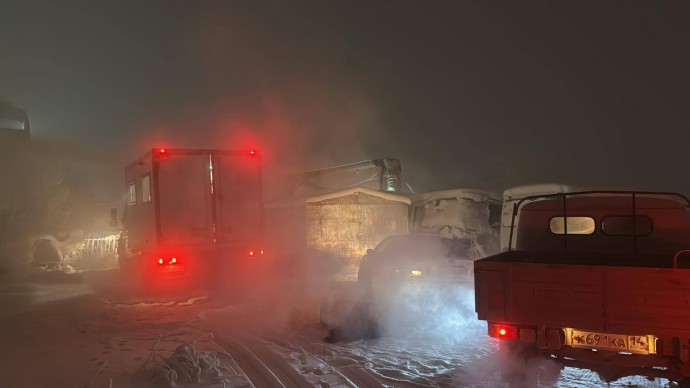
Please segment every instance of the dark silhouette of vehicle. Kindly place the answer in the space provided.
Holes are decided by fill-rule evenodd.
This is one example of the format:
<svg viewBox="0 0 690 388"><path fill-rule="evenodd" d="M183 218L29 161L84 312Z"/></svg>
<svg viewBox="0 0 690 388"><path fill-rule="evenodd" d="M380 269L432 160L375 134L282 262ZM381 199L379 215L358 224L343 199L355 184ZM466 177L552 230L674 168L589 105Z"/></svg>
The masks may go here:
<svg viewBox="0 0 690 388"><path fill-rule="evenodd" d="M374 249L369 249L361 260L358 273L358 283L367 289L373 291L378 289L394 287L411 282L425 283L434 282L472 283L473 279L473 263L471 250L474 242L468 239L447 238L431 234L414 234L412 235L400 235L390 236L381 241Z"/></svg>
<svg viewBox="0 0 690 388"><path fill-rule="evenodd" d="M332 328L326 341L333 342L375 337L379 335L379 313L388 309L401 298L407 298L407 292L412 292L416 301L423 303L428 292L434 293L444 289L451 290L455 287L471 287L473 280L473 257L477 242L470 239L450 238L432 234L392 235L384 239L373 249L369 249L361 260L357 282L343 282L322 301L320 313L321 323Z"/></svg>

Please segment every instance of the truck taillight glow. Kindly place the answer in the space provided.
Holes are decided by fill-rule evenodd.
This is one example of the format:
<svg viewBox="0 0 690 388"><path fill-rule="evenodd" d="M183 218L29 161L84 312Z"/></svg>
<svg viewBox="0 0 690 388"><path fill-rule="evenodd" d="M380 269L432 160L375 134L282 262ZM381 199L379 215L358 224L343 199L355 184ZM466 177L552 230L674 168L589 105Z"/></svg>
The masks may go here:
<svg viewBox="0 0 690 388"><path fill-rule="evenodd" d="M167 265L173 264L177 264L178 262L178 258L176 257L165 256L157 259L157 263L160 265L169 264Z"/></svg>
<svg viewBox="0 0 690 388"><path fill-rule="evenodd" d="M518 338L518 329L514 326L498 324L488 324L488 333L490 337L500 339L514 340Z"/></svg>
<svg viewBox="0 0 690 388"><path fill-rule="evenodd" d="M249 155L253 156L257 155L257 151L253 149L252 149L250 150L249 151Z"/></svg>
<svg viewBox="0 0 690 388"><path fill-rule="evenodd" d="M252 250L248 251L248 255L251 257L253 257L259 255L264 255L264 251L263 249L261 250Z"/></svg>

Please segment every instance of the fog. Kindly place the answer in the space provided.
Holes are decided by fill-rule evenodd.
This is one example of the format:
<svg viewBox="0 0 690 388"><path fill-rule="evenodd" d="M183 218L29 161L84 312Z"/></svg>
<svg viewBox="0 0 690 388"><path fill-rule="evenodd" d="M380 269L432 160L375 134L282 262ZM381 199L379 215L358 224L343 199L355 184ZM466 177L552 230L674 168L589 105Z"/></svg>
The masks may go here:
<svg viewBox="0 0 690 388"><path fill-rule="evenodd" d="M318 323L321 302L355 274L359 262L305 249L304 192L297 193L288 183L293 174L384 157L400 159L405 191L425 192L466 186L499 192L512 186L548 182L598 189L667 190L690 194L690 182L684 179L686 162L690 52L681 49L690 36L687 4L579 2L575 4L490 4L459 2L377 4L301 2L119 2L108 4L9 1L0 7L0 114L27 112L31 125L26 140L15 140L22 129L1 116L2 136L0 140L0 275L7 280L2 296L8 299L6 331L20 330L13 343L37 334L46 343L62 329L74 334L94 329L79 344L89 351L69 350L84 365L95 362L103 369L115 333L136 345L139 353L157 338L154 330L169 332L177 345L195 339L199 327L211 328L223 338L240 338L245 331L262 338L278 338L290 355L303 354L314 382L318 381L315 344L323 345L323 361L368 365L348 352L381 350L387 356L404 358L404 346L418 346L423 371L427 361L438 361L430 348L445 349L439 358L448 363L451 384L490 381L506 361L475 317L472 287L408 286L374 304L355 291L342 342L327 348L321 341L334 334ZM159 281L145 274L130 275L120 271L114 243L123 227L128 186L123 169L156 146L172 149L257 149L262 167L262 199L269 209L264 214L263 257L250 258L225 252L210 255L222 265L189 278ZM554 385L560 370L528 359L518 370L540 369L540 384ZM144 361L122 351L110 376L137 369ZM180 257L199 268L207 252L189 251ZM75 374L85 382L84 372L75 366L56 386L67 386ZM43 383L66 366L58 363L34 382ZM193 194L190 182L182 182L176 191L180 198ZM203 214L185 201L177 213ZM45 248L49 263L36 262L37 251ZM468 356L457 362L450 355L459 352ZM385 364L371 368L382 377ZM55 321L55 331L39 325ZM69 348L70 334L58 345ZM118 210L115 224L111 218L111 208ZM410 371L392 371L395 379Z"/></svg>
<svg viewBox="0 0 690 388"><path fill-rule="evenodd" d="M410 183L419 191L468 186L495 188L546 181L687 191L688 187L677 179L684 165L682 144L690 140L680 124L688 119L682 102L687 85L688 54L679 48L689 31L679 15L686 13L685 4L627 3L625 17L614 4L563 5L555 9L546 3L533 7L448 2L423 9L413 3L399 4L393 16L385 5L292 4L265 2L260 4L172 2L141 4L122 2L103 8L88 3L65 7L42 1L33 6L12 1L4 9L7 20L2 26L3 45L14 59L0 64L0 84L4 98L29 111L35 136L96 147L118 159L120 166L154 145L208 148L211 144L233 149L251 143L263 149L269 171L284 169L297 171L385 156L401 158Z"/></svg>

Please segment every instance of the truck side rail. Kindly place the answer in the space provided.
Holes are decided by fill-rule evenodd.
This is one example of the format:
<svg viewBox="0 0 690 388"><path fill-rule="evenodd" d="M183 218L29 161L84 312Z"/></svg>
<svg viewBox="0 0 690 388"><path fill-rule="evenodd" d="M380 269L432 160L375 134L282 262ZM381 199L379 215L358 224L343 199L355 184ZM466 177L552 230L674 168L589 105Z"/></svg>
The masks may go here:
<svg viewBox="0 0 690 388"><path fill-rule="evenodd" d="M674 269L678 269L678 259L681 255L686 254L690 254L690 249L685 249L677 252L676 253L673 258L673 267Z"/></svg>
<svg viewBox="0 0 690 388"><path fill-rule="evenodd" d="M607 253L585 252L560 252L556 253L548 251L540 251L515 250L511 251L506 251L481 259L482 262L520 263L535 264L543 264L559 266L571 266L575 265L582 266L604 266L627 267L669 269L688 269L675 263L672 256L657 254L642 254L634 255L622 253L615 254Z"/></svg>

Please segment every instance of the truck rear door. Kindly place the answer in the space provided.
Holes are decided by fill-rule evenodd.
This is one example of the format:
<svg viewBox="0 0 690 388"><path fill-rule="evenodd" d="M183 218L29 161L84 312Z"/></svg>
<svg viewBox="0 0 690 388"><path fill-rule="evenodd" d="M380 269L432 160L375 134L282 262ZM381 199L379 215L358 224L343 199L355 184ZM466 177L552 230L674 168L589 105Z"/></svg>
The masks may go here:
<svg viewBox="0 0 690 388"><path fill-rule="evenodd" d="M187 244L210 243L213 239L211 199L209 171L210 156L206 153L198 153L194 154L170 152L170 155L164 158L158 158L159 163L157 171L158 177L158 189L160 236L163 243Z"/></svg>
<svg viewBox="0 0 690 388"><path fill-rule="evenodd" d="M254 155L214 154L214 187L216 199L216 235L219 242L254 241L260 239L262 228L262 213L263 209L260 179L261 179L259 158Z"/></svg>
<svg viewBox="0 0 690 388"><path fill-rule="evenodd" d="M554 327L573 327L594 330L601 330L605 328L603 281L603 274L598 268L589 266L569 266L548 264L492 261L480 260L475 262L476 307L480 319L491 321L500 321L532 325L538 324ZM505 252L503 256L515 255L519 252Z"/></svg>
<svg viewBox="0 0 690 388"><path fill-rule="evenodd" d="M553 327L573 327L594 330L604 330L604 310L603 277L602 272L595 267L518 263L511 268L510 285L512 291L507 306L507 313L509 320L514 322L537 323Z"/></svg>

